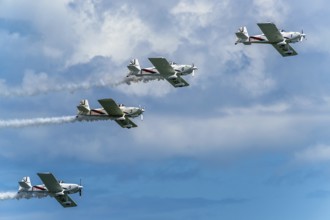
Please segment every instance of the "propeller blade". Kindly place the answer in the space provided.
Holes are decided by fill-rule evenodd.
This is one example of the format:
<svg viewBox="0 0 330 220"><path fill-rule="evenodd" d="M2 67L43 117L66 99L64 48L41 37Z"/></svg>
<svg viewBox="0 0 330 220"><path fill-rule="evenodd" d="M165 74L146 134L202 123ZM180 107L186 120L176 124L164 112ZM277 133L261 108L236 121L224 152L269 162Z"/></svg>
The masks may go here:
<svg viewBox="0 0 330 220"><path fill-rule="evenodd" d="M306 41L306 33L305 35L303 30L302 28L300 41L302 41L304 38Z"/></svg>
<svg viewBox="0 0 330 220"><path fill-rule="evenodd" d="M82 194L82 188L81 188L80 188L79 191L79 195L81 198ZM80 177L79 187L80 186L81 187L82 186L81 183L82 185L82 181Z"/></svg>
<svg viewBox="0 0 330 220"><path fill-rule="evenodd" d="M142 107L141 106L140 104L139 107L139 108L141 112L140 117L142 122L143 120L143 112L146 110Z"/></svg>

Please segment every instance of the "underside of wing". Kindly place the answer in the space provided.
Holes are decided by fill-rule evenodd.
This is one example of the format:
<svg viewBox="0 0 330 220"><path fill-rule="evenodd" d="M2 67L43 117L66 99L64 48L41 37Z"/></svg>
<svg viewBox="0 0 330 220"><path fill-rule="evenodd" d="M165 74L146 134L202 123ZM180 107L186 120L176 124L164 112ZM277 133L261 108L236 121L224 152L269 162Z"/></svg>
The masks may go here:
<svg viewBox="0 0 330 220"><path fill-rule="evenodd" d="M158 71L160 75L161 75L169 82L175 87L182 87L189 86L189 85L184 79L179 76L176 76L175 73L176 73L175 71L170 64L165 58L149 58L150 61Z"/></svg>
<svg viewBox="0 0 330 220"><path fill-rule="evenodd" d="M127 117L125 117L125 120L115 120L121 127L126 128L132 128L137 127L137 125Z"/></svg>
<svg viewBox="0 0 330 220"><path fill-rule="evenodd" d="M150 61L158 71L160 75L161 75L165 78L166 78L175 74L175 71L170 64L165 58L149 58Z"/></svg>
<svg viewBox="0 0 330 220"><path fill-rule="evenodd" d="M77 204L67 195L62 195L58 196L55 196L55 198L64 208L73 207L77 206Z"/></svg>
<svg viewBox="0 0 330 220"><path fill-rule="evenodd" d="M272 43L277 43L283 41L284 39L282 35L278 29L275 24L271 23L259 23L257 24L261 30L265 35L271 44Z"/></svg>
<svg viewBox="0 0 330 220"><path fill-rule="evenodd" d="M55 193L62 192L63 189L62 188L59 183L56 179L52 173L40 173L36 174L38 175L50 193Z"/></svg>
<svg viewBox="0 0 330 220"><path fill-rule="evenodd" d="M189 82L188 84L182 77L178 76L174 78L166 78L167 81L171 83L174 87L182 87L189 86Z"/></svg>
<svg viewBox="0 0 330 220"><path fill-rule="evenodd" d="M116 117L120 117L124 115L123 114L122 110L121 110L113 99L100 99L98 101L104 109L108 114L110 116Z"/></svg>
<svg viewBox="0 0 330 220"><path fill-rule="evenodd" d="M298 54L297 53L288 43L283 45L276 44L272 44L277 51L284 57L290 56L294 56Z"/></svg>

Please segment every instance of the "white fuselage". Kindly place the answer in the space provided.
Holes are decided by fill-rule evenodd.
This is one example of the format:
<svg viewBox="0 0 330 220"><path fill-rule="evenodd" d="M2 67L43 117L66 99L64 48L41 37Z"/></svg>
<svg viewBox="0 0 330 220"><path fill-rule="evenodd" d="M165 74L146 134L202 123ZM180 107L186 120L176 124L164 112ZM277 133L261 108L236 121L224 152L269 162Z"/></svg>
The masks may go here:
<svg viewBox="0 0 330 220"><path fill-rule="evenodd" d="M174 63L171 63L171 67L175 70L175 75L183 76L186 75L192 74L194 71L195 70L198 68L193 65L182 65ZM142 69L138 72L133 75L137 76L149 76L162 77L162 76L155 67L147 67L149 68L144 68Z"/></svg>
<svg viewBox="0 0 330 220"><path fill-rule="evenodd" d="M63 190L62 192L56 193L52 193L48 191L44 184L32 186L32 187L27 189L23 188L20 189L17 194L17 198L31 198L35 197L40 198L49 196L53 197L54 196L68 194L73 194L79 192L82 188L83 187L77 184L67 183L61 183L62 182L59 183Z"/></svg>
<svg viewBox="0 0 330 220"><path fill-rule="evenodd" d="M91 109L88 113L80 113L76 116L78 120L85 120L89 121L98 120L125 120L125 116L127 117L134 118L140 116L144 111L144 109L139 107L127 107L123 105L119 105L118 107L122 110L124 114L121 116L114 116L108 115L108 113L102 108L95 109Z"/></svg>
<svg viewBox="0 0 330 220"><path fill-rule="evenodd" d="M280 32L282 35L284 39L283 43L295 43L301 41L302 39L305 35L299 32L287 32L280 30ZM280 42L270 42L264 34L259 34L261 35L254 35L250 36L248 41L244 42L245 43L262 43L267 44L282 43Z"/></svg>

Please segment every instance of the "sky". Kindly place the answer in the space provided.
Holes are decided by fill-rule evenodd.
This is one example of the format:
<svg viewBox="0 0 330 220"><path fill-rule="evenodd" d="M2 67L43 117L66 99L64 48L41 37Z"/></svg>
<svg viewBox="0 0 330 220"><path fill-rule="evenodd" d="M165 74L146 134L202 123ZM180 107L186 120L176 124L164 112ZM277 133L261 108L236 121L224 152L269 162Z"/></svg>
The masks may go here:
<svg viewBox="0 0 330 220"><path fill-rule="evenodd" d="M0 176L0 219L60 219L121 219L125 220L172 219L256 219L313 219L318 220L329 219L330 213L330 124L330 75L328 71L330 56L328 1L322 0L309 1L257 0L243 1L233 0L213 1L209 0L125 1L90 0L20 1L0 0ZM41 184L37 172L52 172L58 179L78 184L81 178L84 187L82 198L77 193L71 196L79 206L65 209L53 199L8 199L18 188L18 181L29 175L33 184ZM142 67L152 66L147 57L163 57L178 63L195 64L198 68L194 76L184 76L190 87L175 88L163 80L127 83L128 65L131 59L138 58ZM81 99L88 99L92 108L100 107L97 99L111 98L128 106L142 106L146 109L143 122L138 118L132 119L139 127L132 129L123 129L112 121L86 122L72 122L71 118L77 114L76 107ZM250 34L260 34L258 22L272 22L285 31L304 31L307 40L292 45L299 55L283 58L271 45L235 45L235 32L242 26L246 26Z"/></svg>

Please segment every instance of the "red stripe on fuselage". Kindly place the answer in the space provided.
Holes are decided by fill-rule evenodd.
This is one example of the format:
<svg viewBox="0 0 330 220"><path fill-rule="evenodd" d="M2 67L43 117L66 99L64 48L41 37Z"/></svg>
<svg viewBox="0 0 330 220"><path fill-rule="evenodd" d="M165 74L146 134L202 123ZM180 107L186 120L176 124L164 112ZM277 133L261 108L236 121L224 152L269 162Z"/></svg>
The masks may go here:
<svg viewBox="0 0 330 220"><path fill-rule="evenodd" d="M261 41L265 41L265 39L259 37L251 36L250 35L250 39L258 40Z"/></svg>
<svg viewBox="0 0 330 220"><path fill-rule="evenodd" d="M149 73L155 73L157 72L149 69L143 69L141 70Z"/></svg>
<svg viewBox="0 0 330 220"><path fill-rule="evenodd" d="M106 114L104 112L93 109L90 111L96 113L103 115Z"/></svg>
<svg viewBox="0 0 330 220"><path fill-rule="evenodd" d="M40 190L44 190L43 191L47 189L44 188L39 186L34 186L32 187Z"/></svg>

